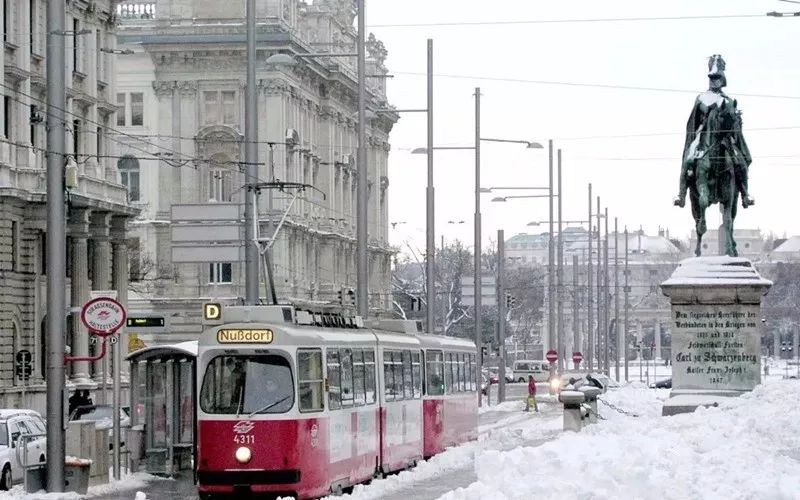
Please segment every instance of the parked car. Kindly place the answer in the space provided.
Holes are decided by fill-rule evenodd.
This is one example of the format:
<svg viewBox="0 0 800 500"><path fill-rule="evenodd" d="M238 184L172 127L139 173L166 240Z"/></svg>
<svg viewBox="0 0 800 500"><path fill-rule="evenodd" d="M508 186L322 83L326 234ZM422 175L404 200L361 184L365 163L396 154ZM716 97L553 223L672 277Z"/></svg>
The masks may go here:
<svg viewBox="0 0 800 500"><path fill-rule="evenodd" d="M659 380L652 384L650 384L650 388L672 389L672 380L671 378L667 378L665 379Z"/></svg>
<svg viewBox="0 0 800 500"><path fill-rule="evenodd" d="M14 483L22 482L24 475L23 466L46 461L46 427L45 422L39 413L32 410L10 409L2 409L0 413L0 489L9 490ZM23 436L28 443L25 447L27 454L23 453Z"/></svg>
<svg viewBox="0 0 800 500"><path fill-rule="evenodd" d="M108 429L109 439L109 447L113 450L113 444L110 439L113 439L113 406L109 405L91 405L87 406L80 406L75 409L70 416L70 421L94 421L97 428ZM130 418L123 409L120 409L120 427L123 429L130 427ZM124 440L121 440L121 448L125 445ZM122 435L125 435L123 431Z"/></svg>
<svg viewBox="0 0 800 500"><path fill-rule="evenodd" d="M556 392L563 390L570 384L570 380L574 380L573 386L576 390L583 386L590 384L591 382L586 378L587 374L579 373L566 373L561 375L560 379L558 382L559 387ZM609 390L619 389L621 387L619 383L602 373L591 373L590 376L595 380L602 385L603 394Z"/></svg>

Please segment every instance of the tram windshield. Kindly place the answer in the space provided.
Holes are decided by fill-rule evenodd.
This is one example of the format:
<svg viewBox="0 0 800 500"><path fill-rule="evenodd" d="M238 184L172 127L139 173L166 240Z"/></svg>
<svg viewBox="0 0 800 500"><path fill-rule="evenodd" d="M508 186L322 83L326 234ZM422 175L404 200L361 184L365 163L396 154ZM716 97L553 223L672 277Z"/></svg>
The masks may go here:
<svg viewBox="0 0 800 500"><path fill-rule="evenodd" d="M290 410L294 403L294 383L288 359L278 355L224 355L215 357L209 362L203 379L200 397L200 405L203 412L211 414L225 414L244 415L264 413L284 413Z"/></svg>

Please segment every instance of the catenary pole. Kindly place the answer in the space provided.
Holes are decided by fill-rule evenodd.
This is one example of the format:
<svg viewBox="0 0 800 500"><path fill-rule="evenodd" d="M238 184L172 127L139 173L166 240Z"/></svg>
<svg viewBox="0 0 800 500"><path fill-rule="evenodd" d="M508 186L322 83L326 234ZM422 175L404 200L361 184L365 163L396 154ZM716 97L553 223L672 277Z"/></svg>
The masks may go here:
<svg viewBox="0 0 800 500"><path fill-rule="evenodd" d="M481 297L482 293L481 250L481 223L480 200L480 106L480 87L475 87L475 141L474 145L475 159L475 203L474 226L474 293L475 341L478 352L477 357L477 370L475 375L479 385L482 371L482 310ZM479 408L482 403L482 396L480 388L477 392Z"/></svg>
<svg viewBox="0 0 800 500"><path fill-rule="evenodd" d="M562 152L560 148L557 151L557 185L558 207L558 223L557 256L558 260L557 267L557 291L555 295L557 302L557 328L556 330L558 358L558 372L563 372L566 358L565 347L564 310L563 306L564 294L563 271L564 262L563 253L563 235L562 224L563 216L562 203L563 199L562 182Z"/></svg>
<svg viewBox="0 0 800 500"><path fill-rule="evenodd" d="M604 245L604 268L603 272L604 314L604 321L603 325L604 335L604 370L606 375L610 377L610 348L609 329L610 325L609 320L610 313L609 286L609 240L608 207L605 207L604 212L605 238Z"/></svg>
<svg viewBox="0 0 800 500"><path fill-rule="evenodd" d="M245 183L248 187L245 194L245 303L249 305L255 305L259 303L259 251L256 245L257 203L258 164L257 137L257 115L258 117L256 86L256 15L255 0L247 0L246 8L247 56L246 86L245 127L245 157L247 177Z"/></svg>
<svg viewBox="0 0 800 500"><path fill-rule="evenodd" d="M624 324L623 331L624 353L624 371L625 381L629 382L629 344L628 340L629 316L629 269L628 262L629 258L628 241L628 230L626 225L624 232L625 236L625 244L624 248L625 252L624 277Z"/></svg>
<svg viewBox="0 0 800 500"><path fill-rule="evenodd" d="M498 403L504 402L506 394L506 382L505 378L506 366L505 332L506 312L505 281L505 262L504 239L504 231L499 229L497 234L498 256L497 298L498 302L498 338L500 365L498 371Z"/></svg>
<svg viewBox="0 0 800 500"><path fill-rule="evenodd" d="M615 240L614 251L614 322L615 342L614 346L615 374L616 380L620 382L620 363L621 345L619 319L619 275L618 242L618 217L614 218L614 236Z"/></svg>
<svg viewBox="0 0 800 500"><path fill-rule="evenodd" d="M64 126L66 101L65 88L65 2L51 1L47 3L47 54L46 63L47 85L47 240L46 244L47 264L47 304L49 313L47 317L47 465L47 492L64 492L65 438L65 340L66 239L64 181L65 153L65 133Z"/></svg>
<svg viewBox="0 0 800 500"><path fill-rule="evenodd" d="M548 140L549 160L549 220L548 243L548 292L547 296L548 306L548 349L557 349L555 330L555 279L554 262L555 258L554 237L553 233L554 229L554 167L553 140ZM552 378L554 374L555 364L550 363L550 377Z"/></svg>
<svg viewBox="0 0 800 500"><path fill-rule="evenodd" d="M591 373L594 367L594 355L595 351L593 325L593 292L592 247L593 238L592 199L592 184L588 183L588 242L587 265L587 327L587 356L588 368Z"/></svg>
<svg viewBox="0 0 800 500"><path fill-rule="evenodd" d="M434 212L435 208L433 158L434 147L433 140L433 40L428 38L427 43L427 168L426 211L426 296L427 305L426 310L426 331L430 334L434 333L435 325L435 303L436 299L435 286L435 223Z"/></svg>
<svg viewBox="0 0 800 500"><path fill-rule="evenodd" d="M358 32L357 53L358 99L357 165L357 308L360 315L366 319L369 312L368 242L368 177L366 151L366 119L365 108L366 100L365 77L365 0L357 0Z"/></svg>

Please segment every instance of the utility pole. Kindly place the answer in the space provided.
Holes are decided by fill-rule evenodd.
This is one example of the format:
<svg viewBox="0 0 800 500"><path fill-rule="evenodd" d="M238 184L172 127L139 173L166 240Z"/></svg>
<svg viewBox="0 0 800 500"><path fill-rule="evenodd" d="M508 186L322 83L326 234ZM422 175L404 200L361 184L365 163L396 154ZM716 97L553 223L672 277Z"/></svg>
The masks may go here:
<svg viewBox="0 0 800 500"><path fill-rule="evenodd" d="M246 8L247 54L246 88L245 125L245 154L246 170L245 231L245 303L249 305L257 305L259 301L259 293L258 289L259 279L259 252L256 241L256 227L258 223L257 210L258 156L257 145L257 118L258 114L257 103L255 67L256 67L256 15L255 0L247 0Z"/></svg>
<svg viewBox="0 0 800 500"><path fill-rule="evenodd" d="M628 240L628 231L626 225L625 230L625 246L624 283L624 325L623 329L624 355L624 369L625 381L629 382L629 343L627 338L629 323L629 270L628 263L629 259Z"/></svg>
<svg viewBox="0 0 800 500"><path fill-rule="evenodd" d="M365 105L366 101L365 72L365 0L357 0L358 34L357 49L358 101L357 160L357 300L357 311L365 320L369 315L368 239L368 177L366 153L366 122Z"/></svg>
<svg viewBox="0 0 800 500"><path fill-rule="evenodd" d="M603 320L602 311L604 303L602 289L602 272L603 268L602 261L601 229L601 221L602 215L600 212L600 198L598 195L597 200L597 208L596 212L597 222L597 306L597 353L598 371L602 371L602 365L601 347L603 339Z"/></svg>
<svg viewBox="0 0 800 500"><path fill-rule="evenodd" d="M554 238L553 234L554 228L554 170L553 141L549 139L548 143L549 155L549 224L548 247L548 293L547 297L548 301L548 349L559 349L556 342L555 317L555 282L554 263L555 257ZM550 377L554 375L555 364L550 364Z"/></svg>
<svg viewBox="0 0 800 500"><path fill-rule="evenodd" d="M505 287L505 274L504 269L505 265L504 242L504 231L499 229L497 234L498 242L498 275L497 279L498 311L498 337L500 364L498 371L498 403L504 402L506 393L506 382L505 378L506 362L505 337L506 308Z"/></svg>
<svg viewBox="0 0 800 500"><path fill-rule="evenodd" d="M558 231L557 250L558 254L557 281L557 291L556 295L557 305L557 328L556 332L557 336L558 366L559 373L563 372L565 360L565 341L563 301L564 297L563 268L563 249L562 222L563 218L562 207L563 194L562 187L562 152L560 148L557 151L557 173L558 195Z"/></svg>
<svg viewBox="0 0 800 500"><path fill-rule="evenodd" d="M578 270L579 262L578 255L574 253L572 262L573 284L573 351L581 351L580 325L579 320L579 285ZM577 365L573 368L577 369Z"/></svg>
<svg viewBox="0 0 800 500"><path fill-rule="evenodd" d="M604 213L605 232L604 251L604 285L603 289L604 295L604 342L605 346L604 355L604 366L605 374L610 377L610 361L609 356L610 352L609 331L610 302L609 297L609 271L608 267L609 261L609 247L608 216L608 208L605 206Z"/></svg>
<svg viewBox="0 0 800 500"><path fill-rule="evenodd" d="M65 2L51 1L47 3L47 52L46 63L47 85L47 240L46 244L47 264L47 303L49 313L47 317L47 444L47 492L63 492L65 487L64 467L65 463L65 352L65 336L66 242L64 180L65 158L65 132L64 127L66 102L65 85Z"/></svg>
<svg viewBox="0 0 800 500"><path fill-rule="evenodd" d="M592 214L592 184L588 183L588 243L587 266L587 323L588 327L587 332L587 349L588 369L591 373L594 367L594 355L595 351L593 325L593 290L592 247L593 237Z"/></svg>
<svg viewBox="0 0 800 500"><path fill-rule="evenodd" d="M433 154L434 150L433 137L433 40L428 38L427 43L427 178L426 201L427 206L426 239L426 291L427 299L426 316L426 329L428 334L433 334L435 327L435 304L436 300L435 287L435 225L434 210L435 206L434 189Z"/></svg>
<svg viewBox="0 0 800 500"><path fill-rule="evenodd" d="M614 320L615 342L615 376L618 383L620 379L620 362L619 358L621 349L620 348L619 308L619 270L618 247L618 218L615 216L614 227L615 244L614 249L614 271L615 275L614 286Z"/></svg>
<svg viewBox="0 0 800 500"><path fill-rule="evenodd" d="M475 142L474 146L475 156L475 203L474 226L474 272L475 342L478 350L477 361L477 372L476 376L480 382L482 363L482 311L481 296L482 292L481 267L481 243L480 178L480 87L475 87ZM479 408L482 402L481 390L477 390Z"/></svg>

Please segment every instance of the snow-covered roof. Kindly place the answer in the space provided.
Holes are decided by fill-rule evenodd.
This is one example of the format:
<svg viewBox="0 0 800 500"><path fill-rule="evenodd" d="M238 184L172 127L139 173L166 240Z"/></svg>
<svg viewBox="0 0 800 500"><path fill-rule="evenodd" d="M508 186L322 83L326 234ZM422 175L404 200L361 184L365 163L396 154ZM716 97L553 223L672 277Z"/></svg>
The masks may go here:
<svg viewBox="0 0 800 500"><path fill-rule="evenodd" d="M800 236L792 236L783 243L773 250L774 253L795 253L800 252Z"/></svg>

